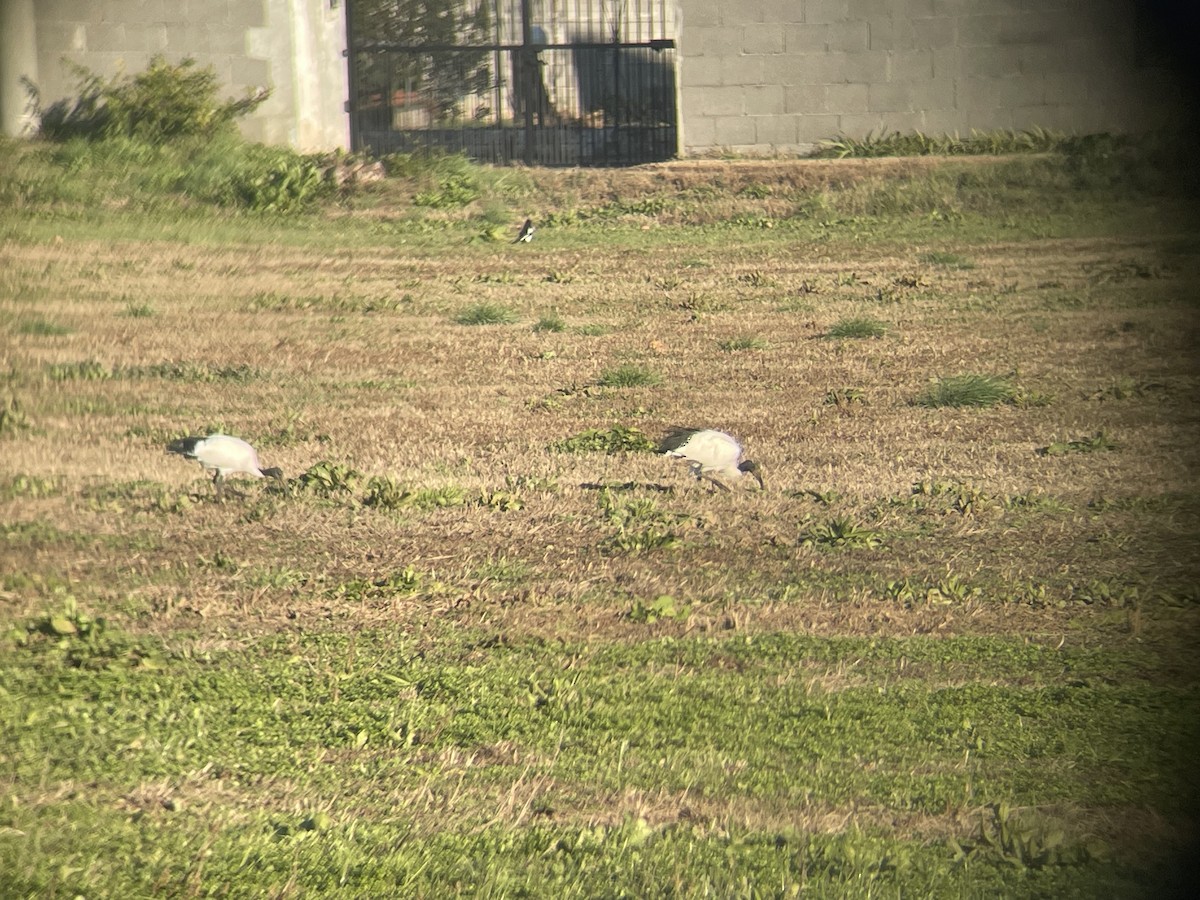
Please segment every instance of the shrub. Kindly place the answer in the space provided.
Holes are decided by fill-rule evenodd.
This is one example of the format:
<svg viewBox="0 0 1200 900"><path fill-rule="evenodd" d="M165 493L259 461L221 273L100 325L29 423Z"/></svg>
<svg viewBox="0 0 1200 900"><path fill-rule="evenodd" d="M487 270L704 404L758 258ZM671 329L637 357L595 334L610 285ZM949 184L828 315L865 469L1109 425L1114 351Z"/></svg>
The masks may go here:
<svg viewBox="0 0 1200 900"><path fill-rule="evenodd" d="M187 57L174 66L157 54L144 71L132 76L125 75L106 80L83 66L71 66L78 79L78 96L57 102L41 113L42 135L61 142L74 137L94 139L122 136L158 143L188 136L211 136L230 129L234 120L256 109L270 95L267 89L249 91L241 100L219 101L217 76L212 67L197 68L194 60ZM36 86L26 83L37 106L38 98Z"/></svg>

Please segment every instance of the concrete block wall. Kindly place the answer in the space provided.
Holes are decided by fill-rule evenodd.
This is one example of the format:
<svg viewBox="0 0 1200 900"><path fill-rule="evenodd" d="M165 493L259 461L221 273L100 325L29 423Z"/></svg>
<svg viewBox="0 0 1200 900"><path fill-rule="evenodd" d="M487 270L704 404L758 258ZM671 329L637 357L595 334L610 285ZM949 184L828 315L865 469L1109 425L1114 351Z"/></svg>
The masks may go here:
<svg viewBox="0 0 1200 900"><path fill-rule="evenodd" d="M229 97L241 97L247 89L271 88L271 98L238 124L248 138L266 143L290 145L305 152L349 147L349 126L344 104L348 96L346 63L341 51L345 48L345 15L341 0L105 0L35 0L34 15L35 72L27 73L39 87L43 106L77 93L77 79L62 60L79 64L104 77L141 71L156 53L174 64L189 56L202 66L212 66ZM0 34L0 57L5 53L7 38Z"/></svg>
<svg viewBox="0 0 1200 900"><path fill-rule="evenodd" d="M1167 71L1139 60L1140 39L1137 0L736 0L680 0L682 25L679 41L682 142L684 153L702 153L724 148L747 153L808 152L822 140L842 135L858 138L890 131L967 135L972 130L1044 128L1076 133L1141 131L1166 123L1187 101L1185 88Z"/></svg>

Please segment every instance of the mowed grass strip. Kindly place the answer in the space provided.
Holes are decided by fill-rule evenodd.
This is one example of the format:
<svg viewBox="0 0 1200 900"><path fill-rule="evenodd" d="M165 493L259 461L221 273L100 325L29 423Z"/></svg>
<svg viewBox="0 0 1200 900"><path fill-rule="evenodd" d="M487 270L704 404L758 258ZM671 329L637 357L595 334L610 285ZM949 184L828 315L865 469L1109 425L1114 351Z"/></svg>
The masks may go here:
<svg viewBox="0 0 1200 900"><path fill-rule="evenodd" d="M250 851L263 864L245 875L274 883L282 843L302 855L293 878L346 891L378 890L422 859L437 872L458 872L458 891L473 892L495 876L455 868L462 853L481 853L516 886L554 883L551 872L516 873L530 847L561 848L584 880L602 870L647 889L661 882L627 858L636 846L661 859L689 893L738 883L690 860L744 844L776 847L761 862L738 856L734 868L762 865L774 877L831 890L864 882L901 891L931 881L946 891L1010 884L1012 863L981 851L966 870L946 870L954 840L970 843L976 818L993 803L1044 811L1075 860L1095 866L1091 878L1109 879L1112 842L1139 839L1112 825L1111 811L1152 805L1175 813L1179 802L1158 775L1180 768L1194 732L1196 703L1180 690L1140 677L1148 657L1137 650L1067 650L1000 638L849 640L785 634L611 644L511 644L479 631L442 629L420 641L387 631L271 637L228 651L176 651L76 618L38 624L12 652L3 709L9 773L23 788L9 826L61 854L63 866L40 870L11 855L5 867L32 893L69 886L101 893L186 884L143 830L169 826L181 851L221 821L222 835L208 865L235 878ZM303 851L311 841L354 864L338 883L321 874L321 856ZM833 823L845 806L889 812L892 827L870 814L851 835ZM113 830L127 839L129 852L116 864L102 855ZM1059 865L1038 865L1030 877L1043 886L1062 884ZM53 835L91 827L108 836L61 845ZM73 793L49 820L32 813L60 791ZM365 868L365 855L374 840L392 846ZM408 873L424 891L437 888L436 878ZM1086 753L1093 769L1081 772L1073 762ZM70 786L90 783L91 803Z"/></svg>

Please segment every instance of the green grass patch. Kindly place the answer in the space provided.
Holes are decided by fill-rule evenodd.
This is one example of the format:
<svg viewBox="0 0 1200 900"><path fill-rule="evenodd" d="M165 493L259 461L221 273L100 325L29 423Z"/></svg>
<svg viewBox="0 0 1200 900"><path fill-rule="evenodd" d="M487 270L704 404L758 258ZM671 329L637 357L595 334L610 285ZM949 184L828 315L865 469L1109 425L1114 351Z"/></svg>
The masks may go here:
<svg viewBox="0 0 1200 900"><path fill-rule="evenodd" d="M990 407L1002 403L1012 402L1016 395L1014 389L1006 379L995 376L971 374L944 377L934 382L914 401L918 405L932 408L943 407Z"/></svg>
<svg viewBox="0 0 1200 900"><path fill-rule="evenodd" d="M847 339L877 338L885 336L888 332L888 327L886 323L871 318L848 318L835 323L826 333L826 337Z"/></svg>
<svg viewBox="0 0 1200 900"><path fill-rule="evenodd" d="M597 379L596 384L603 387L614 388L626 388L656 386L662 383L661 376L649 369L633 364L626 364L603 371Z"/></svg>
<svg viewBox="0 0 1200 900"><path fill-rule="evenodd" d="M879 531L859 524L847 518L834 518L825 523L813 524L802 529L799 540L801 546L810 547L857 548L873 549L884 545L885 541L883 536Z"/></svg>
<svg viewBox="0 0 1200 900"><path fill-rule="evenodd" d="M519 319L517 313L509 307L499 304L483 302L472 305L464 309L454 316L454 322L460 325L474 326L479 325L490 325L513 324Z"/></svg>
<svg viewBox="0 0 1200 900"><path fill-rule="evenodd" d="M66 326L43 319L31 319L19 322L16 328L17 334L32 336L60 336L69 334L73 331Z"/></svg>
<svg viewBox="0 0 1200 900"><path fill-rule="evenodd" d="M564 318L557 313L551 313L541 316L537 322L532 326L532 330L536 332L561 333L567 330L567 324Z"/></svg>

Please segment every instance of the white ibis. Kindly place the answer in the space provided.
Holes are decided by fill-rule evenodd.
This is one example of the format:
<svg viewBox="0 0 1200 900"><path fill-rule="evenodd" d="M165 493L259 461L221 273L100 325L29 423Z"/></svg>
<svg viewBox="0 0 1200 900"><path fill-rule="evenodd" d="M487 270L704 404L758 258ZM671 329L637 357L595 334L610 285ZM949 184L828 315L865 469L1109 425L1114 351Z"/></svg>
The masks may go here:
<svg viewBox="0 0 1200 900"><path fill-rule="evenodd" d="M527 218L520 229L517 237L512 243L531 243L534 233L536 229L532 222L531 218Z"/></svg>
<svg viewBox="0 0 1200 900"><path fill-rule="evenodd" d="M718 474L736 481L747 474L757 480L760 488L764 487L758 466L753 460L742 460L743 449L737 440L727 433L711 429L676 428L670 429L659 445L658 452L673 457L688 461L693 475L698 481L703 479L728 492L728 487L716 478Z"/></svg>
<svg viewBox="0 0 1200 900"><path fill-rule="evenodd" d="M256 451L250 444L239 438L221 434L213 434L206 437L191 436L172 441L167 448L167 452L179 454L186 458L198 461L207 472L212 472L218 501L223 498L224 480L227 475L245 474L258 478L266 476L281 479L283 474L280 468L262 468Z"/></svg>

